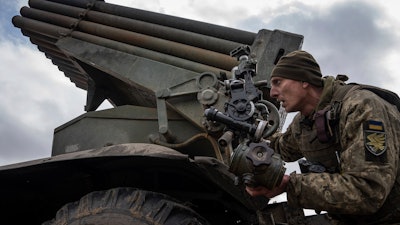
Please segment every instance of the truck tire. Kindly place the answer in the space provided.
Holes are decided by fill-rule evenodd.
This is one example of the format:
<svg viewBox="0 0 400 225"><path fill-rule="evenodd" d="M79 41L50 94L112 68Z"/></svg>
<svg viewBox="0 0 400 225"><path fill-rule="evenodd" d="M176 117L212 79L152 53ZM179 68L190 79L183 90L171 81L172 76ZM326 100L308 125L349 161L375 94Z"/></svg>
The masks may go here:
<svg viewBox="0 0 400 225"><path fill-rule="evenodd" d="M123 225L160 225L208 225L209 223L190 208L174 201L171 197L158 193L130 188L115 188L110 190L93 192L86 195L76 202L66 204L57 212L56 216L53 220L43 223L43 225L112 225L116 224Z"/></svg>

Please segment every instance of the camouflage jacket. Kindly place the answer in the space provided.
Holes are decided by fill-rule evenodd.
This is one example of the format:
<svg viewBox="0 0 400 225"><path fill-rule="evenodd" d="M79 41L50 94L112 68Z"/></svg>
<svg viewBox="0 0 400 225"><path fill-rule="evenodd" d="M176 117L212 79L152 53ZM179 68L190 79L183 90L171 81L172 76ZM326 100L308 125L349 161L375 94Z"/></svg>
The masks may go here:
<svg viewBox="0 0 400 225"><path fill-rule="evenodd" d="M337 129L336 141L325 143L321 143L318 139L315 124L312 118L306 118L298 113L285 133L274 135L271 141L271 145L282 157L287 162L297 160L304 157L308 160L323 165L332 172L298 174L294 173L290 174L290 180L287 190L288 204L292 206L325 211L342 221L348 221L344 224L390 224L394 221L400 222L400 170L399 163L400 141L400 114L396 107L390 104L370 91L361 89L349 92L343 99ZM324 88L319 105L317 106L316 111L330 104L333 95L340 91L341 81L337 81L332 77L325 77Z"/></svg>

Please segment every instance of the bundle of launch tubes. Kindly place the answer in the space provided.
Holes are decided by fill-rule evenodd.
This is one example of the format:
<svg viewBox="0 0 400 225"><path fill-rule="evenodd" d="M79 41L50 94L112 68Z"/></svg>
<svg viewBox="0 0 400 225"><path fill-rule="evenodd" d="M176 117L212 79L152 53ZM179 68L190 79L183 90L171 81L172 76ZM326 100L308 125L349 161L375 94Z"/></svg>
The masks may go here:
<svg viewBox="0 0 400 225"><path fill-rule="evenodd" d="M218 73L222 71L229 71L237 64L237 60L229 55L230 51L241 45L251 45L256 37L255 33L167 15L108 3L101 0L29 0L29 6L21 9L21 15L13 17L13 25L21 29L24 36L29 37L31 42L51 60L77 87L87 90L88 86L87 75L74 64L72 60L56 46L57 41L66 37L70 37L123 52L158 61L199 73L206 71Z"/></svg>

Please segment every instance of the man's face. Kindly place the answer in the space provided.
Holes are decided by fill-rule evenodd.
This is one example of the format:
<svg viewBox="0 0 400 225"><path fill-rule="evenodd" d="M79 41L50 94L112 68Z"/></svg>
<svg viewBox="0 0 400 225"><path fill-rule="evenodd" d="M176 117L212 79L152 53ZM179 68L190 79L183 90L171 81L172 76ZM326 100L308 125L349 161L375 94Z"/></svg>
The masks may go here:
<svg viewBox="0 0 400 225"><path fill-rule="evenodd" d="M286 112L293 112L302 111L304 105L306 100L306 96L307 92L303 87L303 82L284 78L278 77L273 77L271 80L271 85L270 96L280 101Z"/></svg>

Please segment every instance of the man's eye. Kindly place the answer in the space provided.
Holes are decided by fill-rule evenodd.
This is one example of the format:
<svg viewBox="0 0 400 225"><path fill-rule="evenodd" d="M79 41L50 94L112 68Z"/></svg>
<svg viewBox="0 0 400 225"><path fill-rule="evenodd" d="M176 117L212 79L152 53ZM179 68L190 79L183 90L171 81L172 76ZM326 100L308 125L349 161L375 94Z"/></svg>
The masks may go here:
<svg viewBox="0 0 400 225"><path fill-rule="evenodd" d="M275 85L279 85L280 84L280 80L275 80L271 82L273 83L271 84Z"/></svg>

